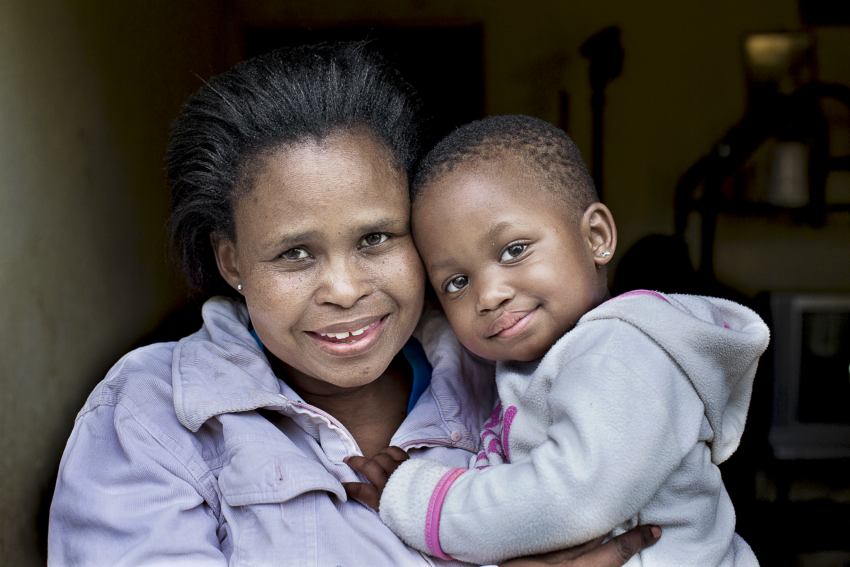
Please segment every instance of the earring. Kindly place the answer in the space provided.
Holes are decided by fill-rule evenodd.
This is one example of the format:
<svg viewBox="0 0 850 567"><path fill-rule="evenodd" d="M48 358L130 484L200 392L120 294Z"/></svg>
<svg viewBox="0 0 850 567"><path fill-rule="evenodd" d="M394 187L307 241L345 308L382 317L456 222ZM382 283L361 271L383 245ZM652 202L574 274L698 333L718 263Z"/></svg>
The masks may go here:
<svg viewBox="0 0 850 567"><path fill-rule="evenodd" d="M599 257L604 258L608 256L610 256L611 252L607 250L605 250L599 254Z"/></svg>
<svg viewBox="0 0 850 567"><path fill-rule="evenodd" d="M237 290L240 291L242 291L243 287L242 284L238 284L237 286Z"/></svg>

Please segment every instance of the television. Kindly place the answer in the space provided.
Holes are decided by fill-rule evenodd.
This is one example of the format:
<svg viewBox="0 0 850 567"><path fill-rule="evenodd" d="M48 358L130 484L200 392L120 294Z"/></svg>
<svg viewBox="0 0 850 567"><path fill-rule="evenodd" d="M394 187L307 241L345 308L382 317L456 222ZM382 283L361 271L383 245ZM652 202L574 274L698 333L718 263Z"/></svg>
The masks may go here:
<svg viewBox="0 0 850 567"><path fill-rule="evenodd" d="M774 361L772 418L768 437L774 456L780 460L842 458L850 457L850 294L783 293L771 293L770 300Z"/></svg>

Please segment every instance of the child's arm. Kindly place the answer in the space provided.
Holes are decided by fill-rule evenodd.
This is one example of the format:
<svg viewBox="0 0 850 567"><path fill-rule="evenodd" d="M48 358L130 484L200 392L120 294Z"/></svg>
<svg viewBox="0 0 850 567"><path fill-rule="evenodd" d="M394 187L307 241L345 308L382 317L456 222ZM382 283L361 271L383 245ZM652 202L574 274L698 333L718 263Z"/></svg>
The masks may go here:
<svg viewBox="0 0 850 567"><path fill-rule="evenodd" d="M471 562L497 562L507 558L568 547L604 534L637 514L681 461L684 447L692 448L698 430L680 421L677 394L683 391L673 383L688 384L683 374L672 364L659 365L648 383L646 374L635 374L633 362L627 365L610 357L591 355L572 360L555 379L549 394L538 403L548 406L553 420L545 440L520 462L477 470L456 469L431 461L413 459L401 465L389 482L381 500L381 518L410 546L440 557L450 557Z"/></svg>
<svg viewBox="0 0 850 567"><path fill-rule="evenodd" d="M501 567L621 567L634 555L657 542L661 534L661 529L656 526L638 526L605 542L603 536L573 547L544 554L519 558L502 563ZM370 459L359 456L347 458L346 461L353 469L367 478L371 484L361 483L343 483L349 497L354 498L379 511L380 496L389 477L401 463L410 457L398 447L389 447Z"/></svg>

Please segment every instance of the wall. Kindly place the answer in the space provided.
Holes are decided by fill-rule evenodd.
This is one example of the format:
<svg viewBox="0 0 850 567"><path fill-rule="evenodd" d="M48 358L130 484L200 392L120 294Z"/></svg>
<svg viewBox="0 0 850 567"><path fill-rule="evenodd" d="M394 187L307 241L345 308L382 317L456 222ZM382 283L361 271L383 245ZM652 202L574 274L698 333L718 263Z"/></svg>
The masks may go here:
<svg viewBox="0 0 850 567"><path fill-rule="evenodd" d="M185 97L207 77L239 59L241 25L314 28L352 24L413 26L482 24L484 31L487 114L523 113L558 122L558 91L565 88L571 96L570 132L587 156L591 145L587 63L578 53L582 41L608 25L620 25L626 56L623 74L607 90L606 199L621 229L619 255L643 235L673 230L672 194L679 176L743 115L746 95L739 43L745 32L800 28L795 0L763 0L700 2L604 0L589 2L450 0L349 1L195 0L114 3L103 0L7 0L0 4L0 278L5 295L0 311L0 497L0 557L11 566L44 564L36 549L35 524L40 495L52 475L75 416L91 388L126 349L183 300L184 291L167 265L164 227L168 205L162 158L169 124ZM845 213L832 216L824 229L801 228L783 220L724 218L719 226L716 267L721 280L749 295L763 289L850 290L850 223ZM821 79L850 84L850 31L847 27L818 29Z"/></svg>
<svg viewBox="0 0 850 567"><path fill-rule="evenodd" d="M673 233L673 194L678 178L700 157L709 152L722 135L744 115L746 92L740 45L744 33L801 28L795 0L762 0L702 2L598 0L593 2L532 0L525 2L411 0L389 3L373 0L354 3L332 0L305 3L246 0L234 5L235 19L259 26L318 28L358 24L411 26L480 24L484 25L486 110L488 114L524 113L558 123L558 89L566 89L570 95L570 134L589 159L591 123L587 61L579 55L579 46L590 36L611 24L621 27L625 58L623 74L608 87L606 114L605 200L614 213L621 242L614 263L637 239L650 233ZM824 229L815 230L780 219L722 218L718 229L715 264L719 280L748 295L769 289L850 290L850 223L847 214L835 214ZM850 84L850 71L845 54L850 52L850 28L818 28L820 79Z"/></svg>
<svg viewBox="0 0 850 567"><path fill-rule="evenodd" d="M164 181L163 158L168 126L183 99L201 83L192 71L208 77L220 55L212 40L218 21L215 2L181 2L179 8L166 1L121 3L93 0L58 1L6 0L0 4L0 286L5 292L0 307L0 477L0 564L22 566L45 563L36 546L36 520L41 494L50 481L76 415L90 390L125 350L184 298L183 291L167 263L164 225L168 212L168 194Z"/></svg>

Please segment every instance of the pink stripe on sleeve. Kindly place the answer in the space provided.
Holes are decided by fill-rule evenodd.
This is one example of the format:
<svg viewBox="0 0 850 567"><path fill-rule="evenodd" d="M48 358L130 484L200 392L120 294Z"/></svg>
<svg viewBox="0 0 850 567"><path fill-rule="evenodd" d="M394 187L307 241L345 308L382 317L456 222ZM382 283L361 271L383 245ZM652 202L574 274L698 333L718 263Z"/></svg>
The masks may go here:
<svg viewBox="0 0 850 567"><path fill-rule="evenodd" d="M619 295L617 298L620 298L637 295L649 295L654 296L663 300L669 303L669 302L664 296L657 292L648 290L634 290Z"/></svg>
<svg viewBox="0 0 850 567"><path fill-rule="evenodd" d="M468 469L459 468L450 470L439 481L430 499L426 516L425 527L425 537L427 546L430 554L439 558L446 560L453 560L442 551L439 540L439 531L440 515L443 503L449 489L455 480Z"/></svg>

